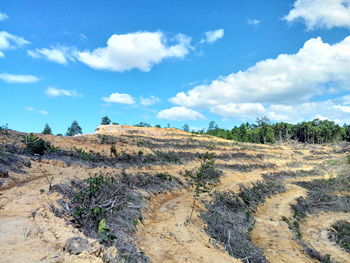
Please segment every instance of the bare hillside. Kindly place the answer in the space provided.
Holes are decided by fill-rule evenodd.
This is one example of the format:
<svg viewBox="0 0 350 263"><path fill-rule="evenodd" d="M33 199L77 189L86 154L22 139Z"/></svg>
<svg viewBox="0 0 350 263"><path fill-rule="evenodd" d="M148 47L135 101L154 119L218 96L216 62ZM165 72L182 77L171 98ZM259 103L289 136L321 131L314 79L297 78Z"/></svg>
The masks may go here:
<svg viewBox="0 0 350 263"><path fill-rule="evenodd" d="M318 145L296 144L268 145L241 143L204 135L197 135L175 129L143 128L131 126L105 125L97 127L95 134L67 137L38 134L34 135L48 143L43 154L35 154L28 145L28 134L12 131L0 131L0 262L160 262L350 262L349 243L349 233L340 231L334 226L341 221L350 224L350 189L349 158L344 145Z"/></svg>

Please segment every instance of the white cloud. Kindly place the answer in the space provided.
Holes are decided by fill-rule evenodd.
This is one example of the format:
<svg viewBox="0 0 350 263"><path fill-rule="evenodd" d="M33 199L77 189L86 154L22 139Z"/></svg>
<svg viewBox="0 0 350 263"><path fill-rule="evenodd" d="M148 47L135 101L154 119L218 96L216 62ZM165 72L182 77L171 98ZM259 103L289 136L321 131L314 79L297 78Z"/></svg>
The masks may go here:
<svg viewBox="0 0 350 263"><path fill-rule="evenodd" d="M260 116L261 116L265 113L265 109L263 105L259 103L244 103L240 104L230 103L230 104L211 107L211 112L224 117L235 117L239 118L244 117L250 117L254 118Z"/></svg>
<svg viewBox="0 0 350 263"><path fill-rule="evenodd" d="M268 59L260 62L244 71L240 71L218 79L213 81L209 84L205 84L195 87L187 92L181 92L169 100L174 104L194 108L208 108L220 105L226 105L232 103L268 103L291 104L306 102L315 95L319 95L323 93L327 90L327 85L331 82L337 85L338 90L350 89L350 36L339 43L332 45L325 43L319 38L311 39L307 41L302 49L296 54L287 55L283 54L274 59Z"/></svg>
<svg viewBox="0 0 350 263"><path fill-rule="evenodd" d="M224 29L216 29L218 30L209 31L205 33L205 38L200 41L202 43L210 43L210 44L215 42L220 39L224 37Z"/></svg>
<svg viewBox="0 0 350 263"><path fill-rule="evenodd" d="M204 117L201 113L191 109L189 109L185 107L171 107L173 108L163 110L161 111L157 114L157 118L162 119L180 121L203 119Z"/></svg>
<svg viewBox="0 0 350 263"><path fill-rule="evenodd" d="M32 107L26 107L25 110L34 112L44 115L48 115L48 112L45 110L39 110Z"/></svg>
<svg viewBox="0 0 350 263"><path fill-rule="evenodd" d="M66 65L70 61L75 61L74 55L78 52L73 48L62 46L56 46L58 47L44 48L26 51L28 55L34 58L43 58L57 63Z"/></svg>
<svg viewBox="0 0 350 263"><path fill-rule="evenodd" d="M297 0L294 4L294 6L287 16L283 17L286 21L291 22L298 20L302 20L306 25L308 30L319 28L324 28L329 29L335 27L345 27L350 28L350 0Z"/></svg>
<svg viewBox="0 0 350 263"><path fill-rule="evenodd" d="M0 57L3 57L4 55L5 54L1 51L12 49L14 49L30 43L30 42L26 40L22 37L10 34L10 33L3 31L1 31L0 34Z"/></svg>
<svg viewBox="0 0 350 263"><path fill-rule="evenodd" d="M102 100L106 102L113 103L123 104L127 104L132 105L130 104L135 104L135 101L133 97L128 94L120 93L116 92L118 93L113 93L107 97L103 97Z"/></svg>
<svg viewBox="0 0 350 263"><path fill-rule="evenodd" d="M77 55L77 59L94 69L107 70L121 72L136 68L142 71L150 71L153 66L160 63L164 59L173 57L174 58L184 58L192 47L190 46L191 39L184 35L178 34L172 42L177 42L172 45L168 45L169 41L162 32L134 32L136 33L120 34L122 35L115 34L110 37L107 42L107 46L98 48L92 51L79 52Z"/></svg>
<svg viewBox="0 0 350 263"><path fill-rule="evenodd" d="M0 79L8 83L34 83L39 81L40 79L35 76L31 75L17 75L5 73L1 73L3 74L0 74Z"/></svg>
<svg viewBox="0 0 350 263"><path fill-rule="evenodd" d="M151 95L153 96L150 96L146 98L141 97L140 100L141 105L146 106L150 106L155 104L161 101L160 100L158 97Z"/></svg>
<svg viewBox="0 0 350 263"><path fill-rule="evenodd" d="M0 11L0 21L3 21L9 18L7 14L5 13L1 13Z"/></svg>
<svg viewBox="0 0 350 263"><path fill-rule="evenodd" d="M249 25L256 25L260 24L260 20L256 19L248 19L247 22Z"/></svg>
<svg viewBox="0 0 350 263"><path fill-rule="evenodd" d="M350 113L350 106L336 105L335 104L334 109L335 109L339 110L345 113Z"/></svg>
<svg viewBox="0 0 350 263"><path fill-rule="evenodd" d="M290 122L295 123L307 120L311 120L317 118L322 119L326 119L335 121L340 124L346 123L350 123L350 107L337 104L335 100L326 100L328 101L302 103L302 104L292 106L290 105L271 105L267 110L267 116L271 119L277 121L286 121Z"/></svg>
<svg viewBox="0 0 350 263"><path fill-rule="evenodd" d="M71 97L78 96L77 92L75 91L62 89L58 89L53 87L49 87L45 90L45 94L50 97L66 96Z"/></svg>
<svg viewBox="0 0 350 263"><path fill-rule="evenodd" d="M350 95L345 95L347 96L344 96L341 98L342 102L346 105L350 105Z"/></svg>

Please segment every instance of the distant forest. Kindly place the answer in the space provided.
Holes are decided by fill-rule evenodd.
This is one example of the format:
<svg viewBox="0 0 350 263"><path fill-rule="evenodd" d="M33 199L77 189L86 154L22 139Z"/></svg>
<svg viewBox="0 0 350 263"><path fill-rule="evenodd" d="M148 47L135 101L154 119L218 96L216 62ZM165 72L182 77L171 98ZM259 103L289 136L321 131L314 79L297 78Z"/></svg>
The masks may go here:
<svg viewBox="0 0 350 263"><path fill-rule="evenodd" d="M243 123L238 127L236 126L231 129L225 129L219 128L217 124L213 121L210 122L207 132L203 130L193 133L207 134L230 140L240 141L240 142L263 143L269 143L284 142L292 140L304 143L311 143L315 144L330 143L342 141L350 141L350 125L346 125L340 126L333 121L316 119L312 121L302 122L295 125L283 122L272 124L267 117L258 118L256 124Z"/></svg>
<svg viewBox="0 0 350 263"><path fill-rule="evenodd" d="M241 142L262 143L262 144L271 143L293 141L304 143L318 144L339 142L344 141L350 142L350 125L345 124L341 126L337 124L333 121L316 119L307 122L303 122L296 124L292 124L283 122L275 123L271 123L267 117L258 118L255 124L243 123L239 126L235 126L231 129L225 129L221 128L213 121L209 122L209 126L207 130L203 129L198 131L192 130L191 132L189 125L185 124L182 129L187 132L190 132L196 134L206 134L222 138ZM67 128L66 136L73 136L78 134L82 134L82 129L77 121L73 121L70 127ZM106 125L113 124L118 125L118 123L112 121L106 116L102 118L101 125ZM41 134L52 134L51 127L47 124L46 124ZM133 126L142 127L153 127L149 123L143 122L138 123ZM7 124L0 127L0 130L8 130ZM162 128L158 123L154 128ZM171 128L170 123L166 127ZM62 136L62 134L57 134L57 136Z"/></svg>

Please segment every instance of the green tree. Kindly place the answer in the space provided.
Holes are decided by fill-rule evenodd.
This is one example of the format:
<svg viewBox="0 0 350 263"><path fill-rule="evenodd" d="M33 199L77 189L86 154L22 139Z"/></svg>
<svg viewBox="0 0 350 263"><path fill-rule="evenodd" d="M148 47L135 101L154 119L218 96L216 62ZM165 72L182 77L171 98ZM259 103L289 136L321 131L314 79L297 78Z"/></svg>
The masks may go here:
<svg viewBox="0 0 350 263"><path fill-rule="evenodd" d="M112 122L111 121L108 116L104 116L101 121L101 125L108 125Z"/></svg>
<svg viewBox="0 0 350 263"><path fill-rule="evenodd" d="M214 122L216 121L210 121L208 127L208 131L212 131L213 130L218 129L218 125Z"/></svg>
<svg viewBox="0 0 350 263"><path fill-rule="evenodd" d="M66 134L66 136L73 136L78 134L82 134L82 129L79 125L77 121L73 121L70 127L68 127Z"/></svg>
<svg viewBox="0 0 350 263"><path fill-rule="evenodd" d="M148 123L144 122L140 122L140 123L135 125L135 126L140 127L153 127Z"/></svg>
<svg viewBox="0 0 350 263"><path fill-rule="evenodd" d="M157 128L161 128L161 125L157 124L153 127Z"/></svg>
<svg viewBox="0 0 350 263"><path fill-rule="evenodd" d="M270 123L270 120L265 116L261 118L257 118L257 123L260 130L259 129L260 138L260 142L264 144L267 143L275 143L274 129Z"/></svg>
<svg viewBox="0 0 350 263"><path fill-rule="evenodd" d="M42 134L52 134L52 131L48 124L46 123L42 132Z"/></svg>
<svg viewBox="0 0 350 263"><path fill-rule="evenodd" d="M187 124L186 123L183 127L183 131L189 132L189 125Z"/></svg>

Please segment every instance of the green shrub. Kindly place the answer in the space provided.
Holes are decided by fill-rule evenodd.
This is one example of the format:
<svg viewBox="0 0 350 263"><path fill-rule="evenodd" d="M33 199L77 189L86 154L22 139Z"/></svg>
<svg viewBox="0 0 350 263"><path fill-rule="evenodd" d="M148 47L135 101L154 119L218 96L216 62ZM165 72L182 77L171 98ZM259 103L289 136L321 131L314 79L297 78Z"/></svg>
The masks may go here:
<svg viewBox="0 0 350 263"><path fill-rule="evenodd" d="M348 252L350 253L350 223L345 221L339 221L332 225L331 234L331 238L335 240L337 244Z"/></svg>
<svg viewBox="0 0 350 263"><path fill-rule="evenodd" d="M41 138L39 138L32 133L31 132L28 136L24 136L26 137L21 141L26 145L26 149L27 149L33 154L37 154L42 155L51 148L51 144Z"/></svg>

